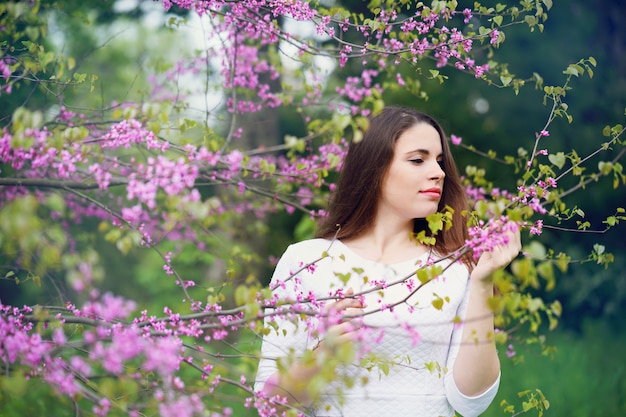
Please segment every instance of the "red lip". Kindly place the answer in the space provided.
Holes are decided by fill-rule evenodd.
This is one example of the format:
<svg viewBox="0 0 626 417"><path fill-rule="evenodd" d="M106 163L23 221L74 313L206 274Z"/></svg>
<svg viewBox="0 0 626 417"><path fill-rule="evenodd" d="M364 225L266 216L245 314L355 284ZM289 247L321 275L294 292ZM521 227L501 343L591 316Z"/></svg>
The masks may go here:
<svg viewBox="0 0 626 417"><path fill-rule="evenodd" d="M441 195L441 189L439 188L434 187L432 188L431 188L421 191L421 193L436 194Z"/></svg>

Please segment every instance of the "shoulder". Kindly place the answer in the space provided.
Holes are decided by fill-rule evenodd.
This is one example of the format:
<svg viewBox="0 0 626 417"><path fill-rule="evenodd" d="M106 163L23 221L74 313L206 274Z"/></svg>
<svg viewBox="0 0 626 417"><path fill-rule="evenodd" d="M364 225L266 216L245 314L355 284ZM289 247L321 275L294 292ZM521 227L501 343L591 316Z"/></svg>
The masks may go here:
<svg viewBox="0 0 626 417"><path fill-rule="evenodd" d="M332 242L331 240L319 238L315 238L298 242L290 245L285 251L282 258L287 258L303 262L311 262L323 257L327 256L329 250L331 246Z"/></svg>
<svg viewBox="0 0 626 417"><path fill-rule="evenodd" d="M284 290L289 287L291 292L295 291L295 286L299 286L303 279L308 276L313 275L320 260L329 258L328 251L331 241L324 239L311 239L292 244L288 247L280 258L276 266L272 279L274 288Z"/></svg>

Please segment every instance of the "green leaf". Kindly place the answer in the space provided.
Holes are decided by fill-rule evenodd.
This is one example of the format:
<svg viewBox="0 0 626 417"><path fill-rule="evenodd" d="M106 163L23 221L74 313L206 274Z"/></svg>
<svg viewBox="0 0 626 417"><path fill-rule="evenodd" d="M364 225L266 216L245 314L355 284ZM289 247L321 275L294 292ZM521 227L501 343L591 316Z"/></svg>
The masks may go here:
<svg viewBox="0 0 626 417"><path fill-rule="evenodd" d="M503 85L504 86L508 86L511 82L513 79L512 77L508 76L500 76L500 79Z"/></svg>
<svg viewBox="0 0 626 417"><path fill-rule="evenodd" d="M595 253L596 253L599 255L603 254L605 251L605 246L603 245L598 244L594 244L593 248Z"/></svg>
<svg viewBox="0 0 626 417"><path fill-rule="evenodd" d="M560 169L564 166L565 162L565 154L562 152L558 152L558 153L549 155L548 158L551 163L555 165Z"/></svg>
<svg viewBox="0 0 626 417"><path fill-rule="evenodd" d="M438 218L433 218L432 216L428 216L427 218L429 230L433 233L431 234L436 234L443 229L443 220L440 215Z"/></svg>
<svg viewBox="0 0 626 417"><path fill-rule="evenodd" d="M559 253L559 254L556 258L556 265L559 270L563 273L567 272L568 266L570 262L571 258L564 253Z"/></svg>
<svg viewBox="0 0 626 417"><path fill-rule="evenodd" d="M532 240L528 245L524 247L524 252L527 252L532 257L536 259L542 259L546 257L546 253L547 253L545 246L541 243L535 240Z"/></svg>
<svg viewBox="0 0 626 417"><path fill-rule="evenodd" d="M545 290L549 291L553 289L555 285L555 280L553 264L550 262L543 262L537 265L537 271L539 275L547 281Z"/></svg>
<svg viewBox="0 0 626 417"><path fill-rule="evenodd" d="M382 362L379 366L379 367L384 374L385 375L387 376L389 373L389 364L386 362Z"/></svg>
<svg viewBox="0 0 626 417"><path fill-rule="evenodd" d="M350 272L346 273L342 273L337 272L333 273L340 279L344 286L347 285L348 282L351 276L351 274Z"/></svg>
<svg viewBox="0 0 626 417"><path fill-rule="evenodd" d="M573 75L577 77L582 74L584 74L584 68L577 64L570 64L567 69L563 71L564 74L569 75Z"/></svg>
<svg viewBox="0 0 626 417"><path fill-rule="evenodd" d="M87 76L87 74L74 73L73 76L74 80L78 83L81 83L85 81Z"/></svg>
<svg viewBox="0 0 626 417"><path fill-rule="evenodd" d="M527 15L526 17L525 15L524 21L531 27L535 26L537 23L537 18L533 16Z"/></svg>
<svg viewBox="0 0 626 417"><path fill-rule="evenodd" d="M598 168L599 172L603 175L607 175L611 173L613 169L613 163L604 161L600 161L599 163L598 161Z"/></svg>
<svg viewBox="0 0 626 417"><path fill-rule="evenodd" d="M235 301L236 305L240 306L241 305L245 305L247 301L247 296L248 294L247 287L240 285L235 289L234 296Z"/></svg>

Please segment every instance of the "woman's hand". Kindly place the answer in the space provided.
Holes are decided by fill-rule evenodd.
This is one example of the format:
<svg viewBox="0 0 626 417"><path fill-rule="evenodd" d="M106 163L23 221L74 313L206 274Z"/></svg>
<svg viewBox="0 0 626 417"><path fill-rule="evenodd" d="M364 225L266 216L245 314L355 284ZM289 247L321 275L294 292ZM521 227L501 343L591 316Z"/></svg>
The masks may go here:
<svg viewBox="0 0 626 417"><path fill-rule="evenodd" d="M324 330L319 342L313 349L314 350L321 348L330 348L353 340L357 338L362 316L364 311L365 305L362 301L351 296L355 293L350 287L346 292L346 297L335 302L327 304L324 309L320 319L324 321L328 326Z"/></svg>
<svg viewBox="0 0 626 417"><path fill-rule="evenodd" d="M503 235L508 238L508 242L505 244L498 245L490 251L482 253L475 268L472 272L471 277L473 279L483 279L489 276L497 270L504 268L516 257L517 257L521 249L521 241L520 230L516 226L515 231L508 231Z"/></svg>

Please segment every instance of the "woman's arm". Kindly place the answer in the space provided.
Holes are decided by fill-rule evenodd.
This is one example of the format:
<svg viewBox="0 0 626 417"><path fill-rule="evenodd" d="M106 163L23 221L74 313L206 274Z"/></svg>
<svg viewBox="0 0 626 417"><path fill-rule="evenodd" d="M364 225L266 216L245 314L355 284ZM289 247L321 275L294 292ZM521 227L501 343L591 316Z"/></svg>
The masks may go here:
<svg viewBox="0 0 626 417"><path fill-rule="evenodd" d="M499 376L500 372L500 363L496 349L494 335L494 319L493 312L488 305L488 298L493 295L493 285L490 279L491 274L497 270L506 267L519 253L521 245L519 232L509 234L509 244L496 247L493 251L484 253L471 273L469 284L469 295L462 332L461 343L453 368L454 381L460 392L467 396L475 396L484 392L492 386Z"/></svg>

